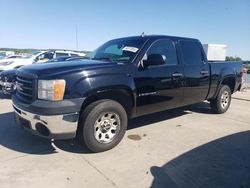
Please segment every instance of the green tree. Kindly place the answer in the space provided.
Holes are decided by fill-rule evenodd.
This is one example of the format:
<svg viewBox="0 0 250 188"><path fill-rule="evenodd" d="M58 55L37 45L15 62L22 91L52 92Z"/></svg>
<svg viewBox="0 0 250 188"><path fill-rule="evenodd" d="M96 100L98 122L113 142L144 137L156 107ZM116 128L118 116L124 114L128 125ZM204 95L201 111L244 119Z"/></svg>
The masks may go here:
<svg viewBox="0 0 250 188"><path fill-rule="evenodd" d="M236 56L237 57L230 56L226 56L226 61L242 61L242 59L241 58Z"/></svg>

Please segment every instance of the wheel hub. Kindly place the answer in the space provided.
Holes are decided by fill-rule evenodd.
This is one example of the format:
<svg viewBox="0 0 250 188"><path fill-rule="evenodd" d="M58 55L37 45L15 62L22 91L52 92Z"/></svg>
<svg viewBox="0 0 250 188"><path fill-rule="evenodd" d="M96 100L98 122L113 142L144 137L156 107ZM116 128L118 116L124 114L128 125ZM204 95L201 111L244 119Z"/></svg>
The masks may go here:
<svg viewBox="0 0 250 188"><path fill-rule="evenodd" d="M221 106L224 110L226 108L229 102L229 95L228 91L224 91L222 95L221 96Z"/></svg>
<svg viewBox="0 0 250 188"><path fill-rule="evenodd" d="M105 120L101 125L100 129L101 127L101 132L104 133L108 132L110 130L111 126L111 122L109 120Z"/></svg>
<svg viewBox="0 0 250 188"><path fill-rule="evenodd" d="M121 122L119 117L116 113L110 112L105 113L101 114L95 122L94 129L94 135L97 141L101 143L108 143L112 142L115 137L116 137L120 130Z"/></svg>

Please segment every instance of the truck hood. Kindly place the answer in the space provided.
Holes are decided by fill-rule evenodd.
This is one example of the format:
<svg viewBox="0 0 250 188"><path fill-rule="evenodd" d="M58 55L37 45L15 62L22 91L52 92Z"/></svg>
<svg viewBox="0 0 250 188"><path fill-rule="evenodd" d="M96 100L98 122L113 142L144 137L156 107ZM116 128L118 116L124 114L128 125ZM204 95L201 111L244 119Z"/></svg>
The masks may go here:
<svg viewBox="0 0 250 188"><path fill-rule="evenodd" d="M0 63L3 62L15 61L16 58L3 58L5 59L0 59ZM18 57L18 59L19 59L19 58Z"/></svg>
<svg viewBox="0 0 250 188"><path fill-rule="evenodd" d="M28 65L23 67L19 68L19 71L28 73L33 75L37 77L45 77L61 75L70 74L70 73L79 72L85 70L89 70L93 71L93 70L102 68L117 66L118 64L119 63L105 61L89 60L84 60L80 61L73 61L57 62L45 63Z"/></svg>

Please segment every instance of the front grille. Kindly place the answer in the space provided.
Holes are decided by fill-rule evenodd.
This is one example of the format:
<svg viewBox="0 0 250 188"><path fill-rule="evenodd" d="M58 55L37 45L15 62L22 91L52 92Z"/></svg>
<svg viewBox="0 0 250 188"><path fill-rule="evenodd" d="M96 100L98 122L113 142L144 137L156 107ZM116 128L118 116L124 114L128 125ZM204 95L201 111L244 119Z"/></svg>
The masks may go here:
<svg viewBox="0 0 250 188"><path fill-rule="evenodd" d="M18 75L16 81L17 97L22 101L26 103L31 103L33 99L34 95L33 96L34 92L33 94L34 88L34 79L27 77Z"/></svg>

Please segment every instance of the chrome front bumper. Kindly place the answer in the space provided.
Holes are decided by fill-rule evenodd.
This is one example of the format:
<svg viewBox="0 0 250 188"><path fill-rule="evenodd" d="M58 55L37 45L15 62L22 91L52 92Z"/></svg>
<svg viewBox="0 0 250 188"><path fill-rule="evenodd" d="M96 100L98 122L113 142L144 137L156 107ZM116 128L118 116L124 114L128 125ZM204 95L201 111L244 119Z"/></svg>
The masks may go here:
<svg viewBox="0 0 250 188"><path fill-rule="evenodd" d="M53 115L47 116L35 114L25 111L17 107L13 104L17 124L36 135L48 138L55 139L64 139L73 138L77 135L76 134L77 127L79 114L76 111L76 113L57 115Z"/></svg>

